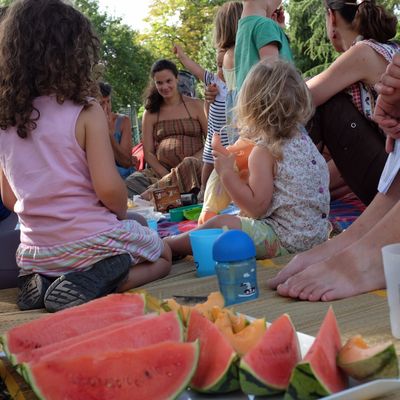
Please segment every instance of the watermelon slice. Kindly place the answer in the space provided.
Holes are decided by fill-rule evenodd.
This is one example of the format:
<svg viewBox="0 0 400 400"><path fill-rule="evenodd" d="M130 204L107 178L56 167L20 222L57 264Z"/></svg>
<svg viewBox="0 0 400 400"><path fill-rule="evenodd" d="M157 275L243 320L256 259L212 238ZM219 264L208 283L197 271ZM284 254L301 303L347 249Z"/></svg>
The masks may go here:
<svg viewBox="0 0 400 400"><path fill-rule="evenodd" d="M94 300L90 302L58 312L18 326L5 333L0 339L3 345L3 349L6 354L12 363L16 363L16 354L37 348L104 327L105 326L124 320L133 316L143 315L145 305L143 296L136 294L114 294Z"/></svg>
<svg viewBox="0 0 400 400"><path fill-rule="evenodd" d="M288 315L284 314L273 322L264 334L260 341L241 359L239 371L241 389L245 394L260 395L270 395L283 392L287 389L293 369L300 360L301 356L297 335L294 327Z"/></svg>
<svg viewBox="0 0 400 400"><path fill-rule="evenodd" d="M337 366L336 361L337 356L341 348L341 339L335 315L332 308L330 307L321 326L317 336L314 342L302 361L298 363L294 370L290 380L289 386L284 398L286 400L292 399L307 400L317 399L342 390L346 389L348 383L347 378L343 371Z"/></svg>
<svg viewBox="0 0 400 400"><path fill-rule="evenodd" d="M215 325L198 311L193 309L190 314L187 329L187 341L193 341L198 339L200 342L200 353L198 366L195 374L189 386L196 391L208 393L219 393L230 392L239 389L238 373L237 366L237 355L229 342Z"/></svg>
<svg viewBox="0 0 400 400"><path fill-rule="evenodd" d="M76 356L81 355L92 355L99 352L112 351L116 351L122 348L133 348L144 347L164 341L183 341L183 326L181 321L176 312L169 312L161 315L151 314L130 319L99 330L93 331L58 342L27 352L17 354L16 358L19 363L23 362L28 363L37 362L42 359L46 360Z"/></svg>
<svg viewBox="0 0 400 400"><path fill-rule="evenodd" d="M127 349L116 352L70 357L38 362L26 367L25 373L29 378L32 388L40 399L64 400L69 399L85 399L108 400L112 399L125 400L162 400L175 398L186 388L196 369L199 354L198 343L164 342L150 346L137 349Z"/></svg>

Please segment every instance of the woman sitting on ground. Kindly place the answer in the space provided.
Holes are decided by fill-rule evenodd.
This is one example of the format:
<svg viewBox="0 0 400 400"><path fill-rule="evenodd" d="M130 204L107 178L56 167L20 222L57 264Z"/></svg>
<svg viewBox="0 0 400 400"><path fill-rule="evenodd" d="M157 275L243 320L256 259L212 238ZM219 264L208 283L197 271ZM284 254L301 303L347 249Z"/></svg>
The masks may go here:
<svg viewBox="0 0 400 400"><path fill-rule="evenodd" d="M377 95L373 86L378 82L396 52L400 50L400 45L390 40L396 36L397 18L372 0L324 0L328 36L334 48L342 54L323 72L306 82L311 91L317 110L315 116L309 125L311 138L316 142L326 146L333 160L328 163L331 174L331 190L340 187L340 174L344 181L363 203L368 205L377 193L378 182L387 158L385 150L385 138L378 126L372 120Z"/></svg>
<svg viewBox="0 0 400 400"><path fill-rule="evenodd" d="M204 140L207 130L207 122L202 101L182 95L178 90L178 70L174 63L165 58L154 63L151 69L151 80L145 96L145 109L142 122L143 143L145 158L148 168L143 171L134 173L125 180L130 196L140 194L144 198L149 200L153 189L171 186L179 186L180 193L199 192L201 185L202 155Z"/></svg>

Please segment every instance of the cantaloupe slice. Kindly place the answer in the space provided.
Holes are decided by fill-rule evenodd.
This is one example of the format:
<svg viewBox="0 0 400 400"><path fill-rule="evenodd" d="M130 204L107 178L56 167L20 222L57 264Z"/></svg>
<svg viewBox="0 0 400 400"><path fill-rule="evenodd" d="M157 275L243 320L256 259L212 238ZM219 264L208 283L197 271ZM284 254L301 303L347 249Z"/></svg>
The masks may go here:
<svg viewBox="0 0 400 400"><path fill-rule="evenodd" d="M362 381L368 381L376 379L391 378L399 378L399 371L398 360L395 348L392 342L381 343L371 347L367 344L361 335L356 335L348 340L339 353L337 359L338 364L348 375L357 380Z"/></svg>

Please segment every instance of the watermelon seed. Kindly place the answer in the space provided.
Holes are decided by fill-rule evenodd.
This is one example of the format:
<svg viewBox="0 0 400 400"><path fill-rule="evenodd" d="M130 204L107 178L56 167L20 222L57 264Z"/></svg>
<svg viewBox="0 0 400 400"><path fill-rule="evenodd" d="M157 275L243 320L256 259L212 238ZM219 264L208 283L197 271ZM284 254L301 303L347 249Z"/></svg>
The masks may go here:
<svg viewBox="0 0 400 400"><path fill-rule="evenodd" d="M147 378L151 378L152 375L151 374L148 370L145 370L145 374Z"/></svg>

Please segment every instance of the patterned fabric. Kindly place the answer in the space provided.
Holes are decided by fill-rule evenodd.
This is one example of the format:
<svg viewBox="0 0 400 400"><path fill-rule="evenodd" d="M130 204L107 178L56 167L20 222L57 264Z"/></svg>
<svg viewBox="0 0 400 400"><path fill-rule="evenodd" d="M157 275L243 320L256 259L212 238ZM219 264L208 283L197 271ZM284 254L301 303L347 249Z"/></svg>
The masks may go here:
<svg viewBox="0 0 400 400"><path fill-rule="evenodd" d="M155 232L133 220L123 220L118 227L86 238L82 240L76 241L54 246L31 246L20 244L17 253L17 262L22 270L21 275L38 272L48 276L59 276L72 270L77 271L82 271L87 269L98 261L119 254L130 254L133 265L146 260L153 262L159 258L163 248L163 243Z"/></svg>
<svg viewBox="0 0 400 400"><path fill-rule="evenodd" d="M225 83L215 74L205 70L204 81L205 85L216 83L218 90L218 94L215 99L210 105L209 109L208 118L207 137L205 143L203 153L203 162L213 164L214 162L212 154L212 137L215 132L220 132L221 128L226 125L225 101L227 90ZM221 135L221 139L222 145L226 147L229 144L227 135L222 130Z"/></svg>
<svg viewBox="0 0 400 400"><path fill-rule="evenodd" d="M192 118L185 103L183 103L190 118L157 121L154 127L153 136L157 157L160 163L171 172L158 180L157 174L150 168L131 174L125 181L130 196L141 194L148 188L161 188L169 186L178 186L181 193L188 193L201 187L202 156L203 150L203 134L201 125L199 120Z"/></svg>
<svg viewBox="0 0 400 400"><path fill-rule="evenodd" d="M249 235L252 239L256 248L256 258L261 259L272 258L280 256L287 255L288 251L283 247L279 238L272 227L268 224L263 221L257 220L250 218L244 217L240 217L241 223L241 229Z"/></svg>
<svg viewBox="0 0 400 400"><path fill-rule="evenodd" d="M166 120L157 121L154 127L153 134L157 158L162 165L169 170L179 164L186 157L193 156L197 153L202 153L203 147L203 133L200 121L191 117L185 103L183 103L189 115L189 118Z"/></svg>
<svg viewBox="0 0 400 400"><path fill-rule="evenodd" d="M274 179L274 188L272 201L263 220L273 228L280 240L283 247L292 253L304 251L328 239L330 228L330 224L328 219L330 198L329 189L329 174L326 162L313 143L303 127L297 135L283 144L283 159L276 163L276 173Z"/></svg>
<svg viewBox="0 0 400 400"><path fill-rule="evenodd" d="M369 86L362 82L358 82L351 85L346 91L352 96L353 103L359 111L369 119L372 119L373 114L377 97L378 96L373 86ZM371 39L367 40L362 40L355 43L355 45L364 44L368 45L385 59L389 63L390 63L395 53L400 51L400 44L394 42L382 43L377 42Z"/></svg>

